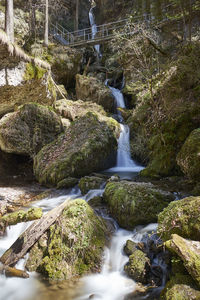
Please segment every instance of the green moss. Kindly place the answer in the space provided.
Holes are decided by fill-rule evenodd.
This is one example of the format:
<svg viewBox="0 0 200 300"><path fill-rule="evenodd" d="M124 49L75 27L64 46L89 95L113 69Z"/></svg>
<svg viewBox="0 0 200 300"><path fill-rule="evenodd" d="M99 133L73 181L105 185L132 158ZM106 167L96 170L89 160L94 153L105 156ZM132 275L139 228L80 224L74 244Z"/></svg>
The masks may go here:
<svg viewBox="0 0 200 300"><path fill-rule="evenodd" d="M72 202L68 208L63 211L62 215L55 224L51 226L47 233L48 247L43 249L43 258L34 267L39 272L43 274L47 277L54 280L61 279L66 279L75 276L84 274L92 271L94 272L99 270L102 258L102 255L105 243L105 235L106 229L104 221L96 216L90 206L83 199L77 199ZM33 250L31 251L27 266L32 266L31 262L35 260L35 256L37 256L37 250L41 249L40 244L37 244Z"/></svg>
<svg viewBox="0 0 200 300"><path fill-rule="evenodd" d="M26 81L34 79L41 79L47 71L47 70L35 65L31 63L27 63L26 66L26 70L24 76L24 80Z"/></svg>
<svg viewBox="0 0 200 300"><path fill-rule="evenodd" d="M178 234L184 237L196 240L200 240L200 213L199 215L200 207L200 197L189 197L184 199L173 202L170 203L168 207L163 210L158 216L158 233L164 241L171 239L171 234Z"/></svg>
<svg viewBox="0 0 200 300"><path fill-rule="evenodd" d="M111 213L116 219L120 225L125 228L131 229L137 225L142 224L146 224L157 221L157 216L160 211L168 205L168 201L171 201L175 198L172 194L158 190L154 186L150 184L129 182L125 181L119 182L109 182L106 186L105 191L103 196L104 200L108 205Z"/></svg>

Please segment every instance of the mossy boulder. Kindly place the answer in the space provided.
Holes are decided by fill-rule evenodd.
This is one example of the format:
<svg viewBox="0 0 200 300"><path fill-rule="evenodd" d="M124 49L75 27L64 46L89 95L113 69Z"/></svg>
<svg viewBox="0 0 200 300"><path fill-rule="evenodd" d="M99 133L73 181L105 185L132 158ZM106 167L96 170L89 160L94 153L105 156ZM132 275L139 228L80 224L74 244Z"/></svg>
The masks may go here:
<svg viewBox="0 0 200 300"><path fill-rule="evenodd" d="M60 181L69 177L78 178L89 174L94 171L100 171L112 165L115 161L115 154L117 147L117 137L119 133L119 125L114 119L105 117L92 113L88 113L74 122L73 122L66 132L62 134L53 142L44 147L34 158L34 172L37 179L41 184L52 185L57 186Z"/></svg>
<svg viewBox="0 0 200 300"><path fill-rule="evenodd" d="M134 242L130 240L127 240L126 245L125 243L124 250L125 254L129 256L133 254L137 249L138 251L137 243Z"/></svg>
<svg viewBox="0 0 200 300"><path fill-rule="evenodd" d="M88 112L100 113L101 115L105 115L106 117L106 114L103 108L99 105L98 104L80 100L76 101L66 100L67 99L63 99L55 102L55 108L56 112L64 118L66 118L72 121L73 121L77 118L83 116Z"/></svg>
<svg viewBox="0 0 200 300"><path fill-rule="evenodd" d="M102 106L103 106L106 111L113 112L114 108L114 99L109 88L104 85L101 81L94 77L89 77L82 75L77 74L79 75L76 75L76 91L77 99L80 99L84 101L88 101L96 103Z"/></svg>
<svg viewBox="0 0 200 300"><path fill-rule="evenodd" d="M164 209L158 216L158 233L161 238L165 241L171 238L171 234L178 234L186 238L190 238L194 240L200 240L200 197L188 197L181 200L175 201L170 203L169 206Z"/></svg>
<svg viewBox="0 0 200 300"><path fill-rule="evenodd" d="M53 141L63 130L61 120L52 109L50 109L47 107L33 103L28 103L23 106L16 112L5 115L0 121L0 146L1 150L10 153L28 155L32 157L45 145Z"/></svg>
<svg viewBox="0 0 200 300"><path fill-rule="evenodd" d="M143 284L147 283L147 274L149 269L150 263L150 261L146 254L144 253L140 250L136 250L133 254L129 256L129 262L125 265L124 270L128 275L130 277L136 281L138 282L145 283Z"/></svg>
<svg viewBox="0 0 200 300"><path fill-rule="evenodd" d="M173 276L167 284L161 294L160 299L163 300L196 300L200 299L200 292L197 287L195 283L189 275L184 275L178 274L174 276Z"/></svg>
<svg viewBox="0 0 200 300"><path fill-rule="evenodd" d="M26 266L29 271L36 271L43 274L46 277L53 280L62 280L92 272L96 272L100 271L102 256L106 240L107 229L104 220L101 218L96 216L91 207L83 199L78 199L71 202L71 205L63 211L61 215L57 220L31 249L29 257Z"/></svg>
<svg viewBox="0 0 200 300"><path fill-rule="evenodd" d="M174 200L176 198L171 193L167 192L157 189L154 185L147 183L140 183L124 181L119 182L109 182L106 186L104 194L104 201L108 204L111 214L123 228L132 229L137 225L142 224L148 224L157 221L157 217L160 212L168 205L170 201Z"/></svg>
<svg viewBox="0 0 200 300"><path fill-rule="evenodd" d="M78 185L82 193L82 194L86 194L89 190L94 189L100 189L101 185L104 183L105 179L100 177L92 176L86 176L82 178L81 178Z"/></svg>
<svg viewBox="0 0 200 300"><path fill-rule="evenodd" d="M184 265L188 272L200 287L200 242L188 240L183 238L176 234L172 234L171 239L168 241L164 243L170 252L175 253L182 259Z"/></svg>
<svg viewBox="0 0 200 300"><path fill-rule="evenodd" d="M41 218L43 213L42 214L42 209L40 208L33 207L26 211L25 210L21 210L11 213L7 214L0 218L0 230L4 231L4 230L6 226L15 225L19 223L24 222L35 220Z"/></svg>
<svg viewBox="0 0 200 300"><path fill-rule="evenodd" d="M186 140L177 156L177 163L180 167L183 172L188 178L193 180L198 181L200 177L200 128L196 129L196 130L192 131L188 138Z"/></svg>

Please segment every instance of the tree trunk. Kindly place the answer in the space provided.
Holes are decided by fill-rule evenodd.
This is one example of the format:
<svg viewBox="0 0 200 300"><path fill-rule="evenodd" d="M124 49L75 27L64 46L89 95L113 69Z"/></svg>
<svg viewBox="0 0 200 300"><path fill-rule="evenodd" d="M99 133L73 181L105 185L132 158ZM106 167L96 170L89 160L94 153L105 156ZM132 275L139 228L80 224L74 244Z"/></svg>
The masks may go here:
<svg viewBox="0 0 200 300"><path fill-rule="evenodd" d="M0 264L0 274L3 274L4 273L6 277L14 277L25 278L29 278L29 277L28 273L22 270L21 270L7 266Z"/></svg>
<svg viewBox="0 0 200 300"><path fill-rule="evenodd" d="M6 0L6 6L5 23L5 30L8 36L10 41L13 43L14 43L14 21L13 4L13 0Z"/></svg>
<svg viewBox="0 0 200 300"><path fill-rule="evenodd" d="M43 216L40 220L36 221L23 233L22 233L19 237L9 249L1 256L0 261L2 263L9 266L14 264L26 254L29 249L33 246L42 235L55 221L60 215L62 213L63 209L70 205L71 201L67 200L66 201Z"/></svg>
<svg viewBox="0 0 200 300"><path fill-rule="evenodd" d="M49 24L48 19L48 0L46 0L45 3L46 3L45 8L45 29L44 40L44 44L47 48L48 46L48 35L49 31L48 29L49 25L48 22Z"/></svg>
<svg viewBox="0 0 200 300"><path fill-rule="evenodd" d="M76 9L75 24L75 31L78 31L79 27L79 0L76 0Z"/></svg>

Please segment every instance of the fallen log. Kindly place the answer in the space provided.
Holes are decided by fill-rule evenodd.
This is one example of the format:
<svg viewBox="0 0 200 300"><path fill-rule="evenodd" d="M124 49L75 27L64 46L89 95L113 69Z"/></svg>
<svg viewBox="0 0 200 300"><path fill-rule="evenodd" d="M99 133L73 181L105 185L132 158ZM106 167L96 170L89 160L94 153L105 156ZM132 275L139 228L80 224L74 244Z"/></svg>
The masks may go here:
<svg viewBox="0 0 200 300"><path fill-rule="evenodd" d="M1 256L0 261L5 265L9 265L7 266L13 265L18 262L18 260L22 258L27 252L38 240L42 235L55 221L60 215L62 213L63 209L70 205L71 201L67 200L63 202L63 203L46 214L40 219L36 221L24 231L8 250Z"/></svg>
<svg viewBox="0 0 200 300"><path fill-rule="evenodd" d="M4 273L6 277L14 277L25 278L29 278L29 274L26 272L25 271L14 268L0 264L0 273L2 274Z"/></svg>

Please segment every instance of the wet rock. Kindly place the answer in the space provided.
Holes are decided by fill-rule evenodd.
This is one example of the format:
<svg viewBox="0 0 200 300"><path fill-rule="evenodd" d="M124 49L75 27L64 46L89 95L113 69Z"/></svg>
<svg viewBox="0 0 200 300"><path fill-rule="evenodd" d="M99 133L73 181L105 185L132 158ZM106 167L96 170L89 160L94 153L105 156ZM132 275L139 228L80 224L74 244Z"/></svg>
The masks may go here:
<svg viewBox="0 0 200 300"><path fill-rule="evenodd" d="M169 206L164 209L158 216L158 233L161 238L165 241L171 238L171 234L177 234L183 237L188 238L195 240L200 240L200 217L199 213L200 207L200 197L188 197L171 203L170 202Z"/></svg>
<svg viewBox="0 0 200 300"><path fill-rule="evenodd" d="M177 156L177 163L180 167L184 174L190 179L198 181L200 176L200 158L199 154L200 150L200 128L198 128L191 132L189 136L186 140Z"/></svg>
<svg viewBox="0 0 200 300"><path fill-rule="evenodd" d="M150 261L146 254L144 253L140 250L136 250L133 254L129 256L129 262L125 265L124 270L130 277L136 281L143 283L147 283L147 274L149 269Z"/></svg>
<svg viewBox="0 0 200 300"><path fill-rule="evenodd" d="M84 116L87 112L90 112L99 113L106 116L106 114L104 110L101 106L94 103L89 102L80 100L76 101L66 100L67 99L63 99L55 102L55 108L57 113L61 115L61 116L70 120L73 121L78 117Z"/></svg>
<svg viewBox="0 0 200 300"><path fill-rule="evenodd" d="M28 155L32 157L45 145L51 142L55 139L58 134L62 132L62 124L60 119L53 111L46 107L34 103L26 104L17 111L6 115L0 120L0 146L1 150L8 153L12 153L24 155Z"/></svg>
<svg viewBox="0 0 200 300"><path fill-rule="evenodd" d="M200 292L198 288L192 279L189 275L185 275L178 274L174 276L173 276L167 284L161 294L160 299L163 300L178 300L176 299L185 300L195 300L200 299Z"/></svg>
<svg viewBox="0 0 200 300"><path fill-rule="evenodd" d="M48 185L58 185L60 181L69 177L79 178L88 174L94 171L99 171L109 167L115 159L115 154L117 147L117 137L119 133L119 124L111 118L109 118L93 113L88 113L74 122L73 122L66 133L60 134L56 140L42 149L34 158L34 172L37 179L40 183Z"/></svg>
<svg viewBox="0 0 200 300"><path fill-rule="evenodd" d="M129 256L133 254L137 249L138 251L137 243L134 242L130 240L129 239L126 243L126 245L124 247L124 252Z"/></svg>
<svg viewBox="0 0 200 300"><path fill-rule="evenodd" d="M103 178L92 176L86 176L82 178L81 178L78 185L82 193L83 194L87 194L88 191L94 189L100 189L102 184L103 184L105 180Z"/></svg>
<svg viewBox="0 0 200 300"><path fill-rule="evenodd" d="M116 219L120 226L125 227L123 228L131 229L137 225L141 224L145 224L152 223L157 221L157 215L167 206L169 202L175 199L174 195L170 193L160 190L156 188L152 184L131 182L125 181L119 182L109 182L106 186L105 191L103 196L105 201L108 205L111 215Z"/></svg>
<svg viewBox="0 0 200 300"><path fill-rule="evenodd" d="M30 271L37 270L37 272L41 273L46 277L50 279L68 279L72 277L77 276L91 272L96 272L100 270L102 260L102 256L106 240L107 231L105 223L103 219L96 216L91 207L83 199L78 199L73 201L72 200L70 207L64 210L62 214L56 222L48 230L36 244L32 247L26 266Z"/></svg>
<svg viewBox="0 0 200 300"><path fill-rule="evenodd" d="M180 257L183 262L184 265L188 272L197 283L200 287L200 267L199 269L200 263L200 242L188 240L183 238L176 234L172 234L171 239L165 243L166 247L173 253L175 253Z"/></svg>
<svg viewBox="0 0 200 300"><path fill-rule="evenodd" d="M57 184L57 188L69 188L74 186L78 183L78 179L76 178L75 178L70 177L66 178L62 180Z"/></svg>
<svg viewBox="0 0 200 300"><path fill-rule="evenodd" d="M113 112L114 106L114 99L108 87L105 86L102 82L98 80L94 77L89 77L81 75L77 75L76 78L76 91L77 99L80 99L84 101L90 101L98 104L102 106L103 106L106 111Z"/></svg>

